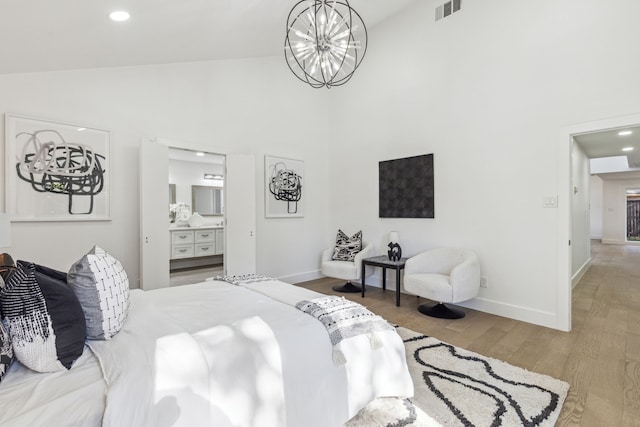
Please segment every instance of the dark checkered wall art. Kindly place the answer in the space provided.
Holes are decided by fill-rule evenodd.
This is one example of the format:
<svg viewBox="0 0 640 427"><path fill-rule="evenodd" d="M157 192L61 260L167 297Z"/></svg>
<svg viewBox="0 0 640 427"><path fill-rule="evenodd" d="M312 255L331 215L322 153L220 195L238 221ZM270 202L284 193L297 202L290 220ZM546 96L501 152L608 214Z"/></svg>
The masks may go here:
<svg viewBox="0 0 640 427"><path fill-rule="evenodd" d="M434 218L434 177L433 154L416 156L379 162L379 218Z"/></svg>

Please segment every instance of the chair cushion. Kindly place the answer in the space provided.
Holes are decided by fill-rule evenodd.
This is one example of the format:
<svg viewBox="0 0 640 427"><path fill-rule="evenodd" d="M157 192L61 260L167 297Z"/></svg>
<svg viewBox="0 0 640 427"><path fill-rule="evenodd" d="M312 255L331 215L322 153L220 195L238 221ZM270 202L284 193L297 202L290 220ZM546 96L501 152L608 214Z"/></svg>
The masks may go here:
<svg viewBox="0 0 640 427"><path fill-rule="evenodd" d="M321 266L321 270L324 275L330 277L336 278L344 280L358 280L359 278L358 271L354 262L344 261L324 261Z"/></svg>
<svg viewBox="0 0 640 427"><path fill-rule="evenodd" d="M405 274L403 279L404 285L404 289L409 293L438 302L453 302L453 288L449 281L449 276L440 274L422 273L417 273L415 274Z"/></svg>
<svg viewBox="0 0 640 427"><path fill-rule="evenodd" d="M362 249L362 231L359 231L351 237L347 236L342 230L338 230L334 252L332 256L332 260L347 261L353 261L355 257Z"/></svg>

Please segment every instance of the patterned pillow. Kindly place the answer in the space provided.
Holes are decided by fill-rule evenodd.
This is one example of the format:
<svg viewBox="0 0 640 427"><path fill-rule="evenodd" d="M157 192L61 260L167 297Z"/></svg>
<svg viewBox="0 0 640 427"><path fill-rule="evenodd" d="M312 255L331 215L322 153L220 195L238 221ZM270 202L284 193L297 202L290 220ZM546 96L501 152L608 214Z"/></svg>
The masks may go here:
<svg viewBox="0 0 640 427"><path fill-rule="evenodd" d="M119 261L99 247L95 245L91 250L72 266L68 273L68 282L77 296L85 316L88 339L108 340L118 333L127 318L129 305L129 282L126 272Z"/></svg>
<svg viewBox="0 0 640 427"><path fill-rule="evenodd" d="M5 285L0 294L0 300L16 358L30 369L40 372L52 372L70 369L73 363L83 352L86 332L82 310L74 293L67 285L65 273L23 261L18 261L17 267L8 277Z"/></svg>
<svg viewBox="0 0 640 427"><path fill-rule="evenodd" d="M362 231L358 232L349 238L342 230L338 230L336 239L336 243L332 257L332 260L353 261L358 252L362 251Z"/></svg>
<svg viewBox="0 0 640 427"><path fill-rule="evenodd" d="M14 359L14 356L10 336L8 332L3 323L0 320L0 382Z"/></svg>

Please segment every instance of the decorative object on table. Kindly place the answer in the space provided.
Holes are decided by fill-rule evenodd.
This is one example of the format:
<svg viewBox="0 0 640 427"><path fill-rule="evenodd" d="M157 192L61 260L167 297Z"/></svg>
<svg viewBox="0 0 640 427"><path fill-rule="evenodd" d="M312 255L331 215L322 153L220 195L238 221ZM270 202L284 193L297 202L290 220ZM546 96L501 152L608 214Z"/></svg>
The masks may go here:
<svg viewBox="0 0 640 427"><path fill-rule="evenodd" d="M352 293L361 292L362 288L352 283L353 280L359 280L365 276L373 274L373 269L369 269L363 270L361 260L364 258L373 256L374 249L373 245L364 243L362 239L362 232L360 231L350 237L339 229L336 238L336 242L334 246L323 251L321 257L321 272L326 276L346 280L346 284L332 287L333 291Z"/></svg>
<svg viewBox="0 0 640 427"><path fill-rule="evenodd" d="M188 226L188 220L191 215L190 206L182 202L178 202L169 205L169 209L170 213L173 217L172 221L175 225L180 226Z"/></svg>
<svg viewBox="0 0 640 427"><path fill-rule="evenodd" d="M433 317L449 319L458 319L464 317L465 313L460 309L448 306L443 303L455 303L471 299L478 295L480 287L481 273L479 259L473 251L453 248L438 248L429 250L409 258L406 263L404 278L404 288L408 293L439 302L434 305L421 304L418 309L421 313Z"/></svg>
<svg viewBox="0 0 640 427"><path fill-rule="evenodd" d="M401 248L399 244L399 233L395 231L391 231L389 236L390 238L390 242L388 245L389 249L388 254L389 260L394 261L399 261L402 257L402 252Z"/></svg>
<svg viewBox="0 0 640 427"><path fill-rule="evenodd" d="M304 162L300 160L289 159L280 157L265 155L265 217L269 218L304 217L303 200L303 186Z"/></svg>
<svg viewBox="0 0 640 427"><path fill-rule="evenodd" d="M290 69L300 80L316 88L339 86L349 81L363 60L367 47L367 30L361 17L349 4L347 0L336 1L330 0L301 0L290 11L287 21L287 31L285 41L285 58Z"/></svg>
<svg viewBox="0 0 640 427"><path fill-rule="evenodd" d="M6 156L7 210L13 221L58 221L81 220L110 220L110 177L111 173L110 136L109 131L84 126L30 118L16 115L6 114L5 118L6 138Z"/></svg>
<svg viewBox="0 0 640 427"><path fill-rule="evenodd" d="M488 425L550 427L555 426L561 411L570 386L565 382L546 375L528 371L499 360L484 356L449 344L399 326L397 331L404 341L409 370L414 384L415 391L411 401L442 425L490 426Z"/></svg>
<svg viewBox="0 0 640 427"><path fill-rule="evenodd" d="M379 218L434 218L434 173L433 154L430 154L379 162Z"/></svg>
<svg viewBox="0 0 640 427"><path fill-rule="evenodd" d="M205 224L204 223L204 219L199 213L195 212L188 218L188 225L191 227L200 227Z"/></svg>

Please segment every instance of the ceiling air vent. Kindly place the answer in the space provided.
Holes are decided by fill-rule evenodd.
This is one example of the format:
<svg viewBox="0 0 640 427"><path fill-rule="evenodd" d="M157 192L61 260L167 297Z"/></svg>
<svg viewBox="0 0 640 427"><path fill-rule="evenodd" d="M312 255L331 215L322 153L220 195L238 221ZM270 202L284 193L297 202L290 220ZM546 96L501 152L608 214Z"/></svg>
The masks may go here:
<svg viewBox="0 0 640 427"><path fill-rule="evenodd" d="M435 20L437 21L450 15L460 10L461 8L461 0L451 0L437 7L435 11Z"/></svg>

